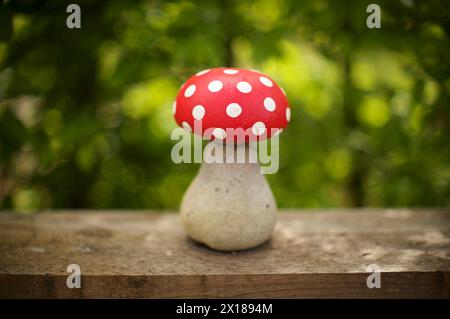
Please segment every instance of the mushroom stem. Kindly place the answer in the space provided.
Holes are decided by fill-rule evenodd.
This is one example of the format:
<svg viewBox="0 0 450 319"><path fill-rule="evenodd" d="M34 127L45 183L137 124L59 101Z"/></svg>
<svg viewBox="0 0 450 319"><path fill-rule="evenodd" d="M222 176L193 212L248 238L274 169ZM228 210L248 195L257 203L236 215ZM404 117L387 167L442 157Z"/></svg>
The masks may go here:
<svg viewBox="0 0 450 319"><path fill-rule="evenodd" d="M247 155L245 163L202 163L198 174L190 185L183 198L180 209L182 223L191 238L214 249L228 251L247 249L258 245L269 239L275 225L277 209L275 199L264 175L260 173L260 163L249 163ZM246 154L249 154L249 146L246 144L234 147L236 149L245 148ZM225 153L225 146L222 146Z"/></svg>

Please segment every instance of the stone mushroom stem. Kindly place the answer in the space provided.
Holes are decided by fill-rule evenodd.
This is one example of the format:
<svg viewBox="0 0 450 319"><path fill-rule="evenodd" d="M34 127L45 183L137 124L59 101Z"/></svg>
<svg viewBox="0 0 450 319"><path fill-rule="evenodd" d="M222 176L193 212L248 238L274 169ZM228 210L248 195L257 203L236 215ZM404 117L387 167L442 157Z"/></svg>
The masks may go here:
<svg viewBox="0 0 450 319"><path fill-rule="evenodd" d="M260 173L260 163L249 163L247 159L244 163L202 163L198 174L190 185L181 202L180 213L182 222L187 232L191 238L216 250L231 251L246 249L259 245L269 239L276 223L276 215L277 209L275 199L268 183L264 175ZM247 153L249 146L245 144L234 148L245 147Z"/></svg>

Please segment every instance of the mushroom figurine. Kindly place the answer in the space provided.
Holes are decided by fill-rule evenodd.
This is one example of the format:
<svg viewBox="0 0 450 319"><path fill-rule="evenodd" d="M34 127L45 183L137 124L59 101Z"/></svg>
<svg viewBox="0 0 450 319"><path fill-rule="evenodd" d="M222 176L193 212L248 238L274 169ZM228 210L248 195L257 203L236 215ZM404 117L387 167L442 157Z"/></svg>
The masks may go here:
<svg viewBox="0 0 450 319"><path fill-rule="evenodd" d="M229 157L227 145L231 145L234 150L245 149L246 161L242 162L225 160L221 163L203 161L198 174L190 185L182 200L180 208L181 221L189 236L193 239L217 250L232 251L247 249L261 244L270 238L276 222L277 205L270 187L260 169L260 164L256 161L248 161L248 150L252 148L253 142L269 138L280 133L287 125L290 119L291 113L285 93L273 80L258 71L236 68L214 68L199 72L191 77L182 85L175 101L173 110L175 119L178 125L189 131L211 140L210 144L215 143L214 147L223 147L225 159Z"/></svg>

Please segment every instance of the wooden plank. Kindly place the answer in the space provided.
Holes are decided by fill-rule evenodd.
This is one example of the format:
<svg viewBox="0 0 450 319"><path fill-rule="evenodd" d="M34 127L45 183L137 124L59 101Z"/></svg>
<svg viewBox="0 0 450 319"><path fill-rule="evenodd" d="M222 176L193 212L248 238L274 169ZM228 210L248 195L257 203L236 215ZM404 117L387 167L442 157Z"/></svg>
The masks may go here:
<svg viewBox="0 0 450 319"><path fill-rule="evenodd" d="M151 214L147 211L136 212L112 211L55 211L29 215L0 213L0 297L86 298L111 297L134 298L185 298L189 297L258 298L395 297L399 298L420 297L450 298L450 210L391 210L365 209L356 210L285 211L279 215L279 220L272 240L254 249L230 253L214 251L193 242L186 237L176 214ZM82 289L68 289L66 285L68 264L78 264L82 272ZM368 289L366 283L370 263L381 267L381 288Z"/></svg>

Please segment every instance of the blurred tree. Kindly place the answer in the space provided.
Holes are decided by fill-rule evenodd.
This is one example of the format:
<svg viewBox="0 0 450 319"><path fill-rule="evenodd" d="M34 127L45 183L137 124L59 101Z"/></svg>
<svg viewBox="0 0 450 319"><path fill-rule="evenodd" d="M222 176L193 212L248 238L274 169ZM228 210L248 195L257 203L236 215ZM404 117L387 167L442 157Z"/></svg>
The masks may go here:
<svg viewBox="0 0 450 319"><path fill-rule="evenodd" d="M172 102L182 81L200 69L223 65L256 68L268 73L284 86L293 107L293 120L281 139L281 169L269 178L281 207L372 206L419 206L448 205L450 198L449 89L449 14L445 1L380 1L382 29L367 29L366 22L368 1L340 1L322 0L301 2L293 0L215 1L101 1L80 0L82 29L66 28L66 7L71 1L3 1L0 13L0 182L0 208L28 209L73 207L114 208L176 208L198 165L174 165L170 159L170 132L175 126L171 111Z"/></svg>

